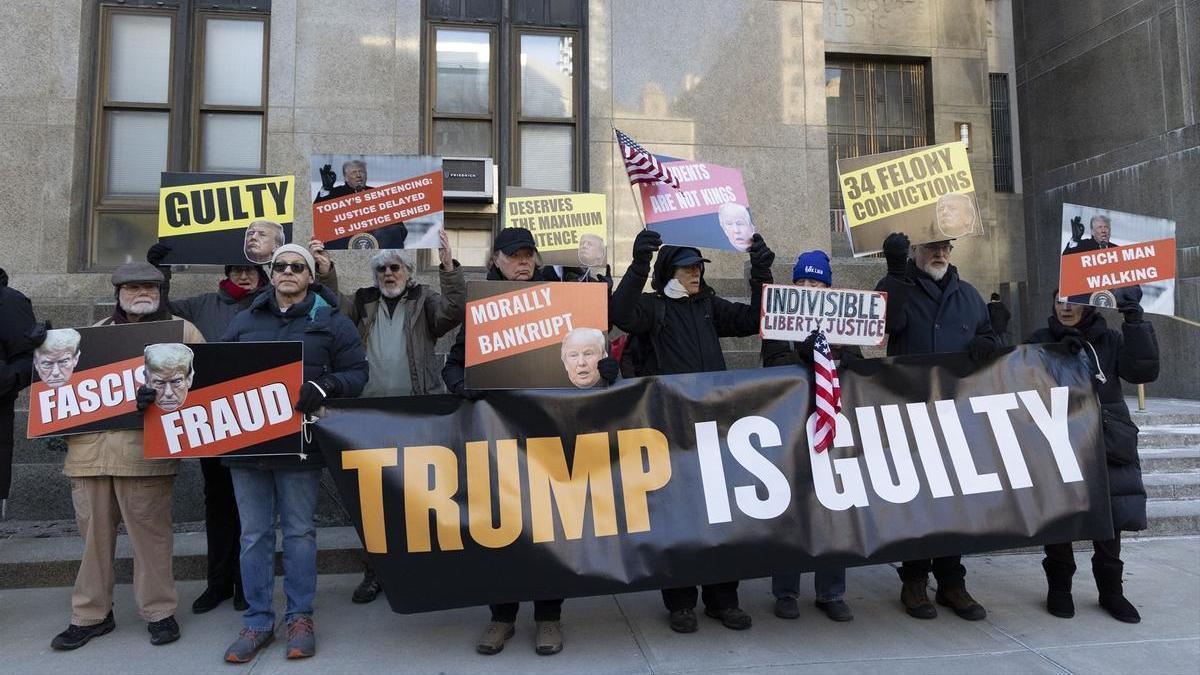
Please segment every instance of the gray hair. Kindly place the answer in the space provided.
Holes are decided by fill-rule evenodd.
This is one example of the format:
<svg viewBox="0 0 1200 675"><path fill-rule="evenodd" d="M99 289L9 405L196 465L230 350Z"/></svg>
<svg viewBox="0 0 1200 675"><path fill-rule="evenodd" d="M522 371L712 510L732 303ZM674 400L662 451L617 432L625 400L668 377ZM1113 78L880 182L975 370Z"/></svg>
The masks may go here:
<svg viewBox="0 0 1200 675"><path fill-rule="evenodd" d="M414 274L415 262L413 258L413 254L409 251L397 249L382 249L373 255L370 260L370 269L373 275L376 274L376 268L394 261L398 262L404 266L410 275Z"/></svg>
<svg viewBox="0 0 1200 675"><path fill-rule="evenodd" d="M194 352L186 345L179 343L162 343L147 346L144 351L145 366L147 370L164 371L186 370L190 374L193 368Z"/></svg>
<svg viewBox="0 0 1200 675"><path fill-rule="evenodd" d="M601 351L607 354L606 345L606 338L603 332L597 329L589 327L580 327L574 329L567 333L562 342L560 348L560 352L565 352L567 344L574 339L581 341L586 341L595 343Z"/></svg>
<svg viewBox="0 0 1200 675"><path fill-rule="evenodd" d="M69 351L73 354L79 350L81 339L81 334L73 328L64 328L62 329L54 329L47 331L46 340L39 346L36 351L42 354L56 352L64 352Z"/></svg>
<svg viewBox="0 0 1200 675"><path fill-rule="evenodd" d="M360 168L365 171L368 170L365 161L354 159L344 161L342 166L343 176L347 171L347 167L356 166Z"/></svg>
<svg viewBox="0 0 1200 675"><path fill-rule="evenodd" d="M1111 228L1111 219L1106 215L1101 214L1097 214L1092 217L1089 221L1089 227L1094 228L1094 223L1098 220L1102 221Z"/></svg>

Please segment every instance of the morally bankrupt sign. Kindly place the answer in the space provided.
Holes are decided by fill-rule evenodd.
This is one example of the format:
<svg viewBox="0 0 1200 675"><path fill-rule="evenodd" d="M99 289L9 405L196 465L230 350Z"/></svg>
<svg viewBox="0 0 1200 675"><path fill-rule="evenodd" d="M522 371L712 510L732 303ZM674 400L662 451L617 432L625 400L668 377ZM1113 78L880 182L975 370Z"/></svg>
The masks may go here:
<svg viewBox="0 0 1200 675"><path fill-rule="evenodd" d="M543 387L592 387L600 384L598 361L607 354L607 285L600 283L547 283L492 281L469 281L465 325L465 385L473 389L497 389Z"/></svg>
<svg viewBox="0 0 1200 675"><path fill-rule="evenodd" d="M639 183L643 213L646 227L658 231L667 244L747 251L756 230L750 215L747 193L739 170L713 164L665 158L660 158L680 183L679 189L660 183Z"/></svg>
<svg viewBox="0 0 1200 675"><path fill-rule="evenodd" d="M607 263L607 208L605 195L558 192L509 187L504 204L504 227L520 227L530 230L536 240L538 251L545 264L572 267L604 267Z"/></svg>
<svg viewBox="0 0 1200 675"><path fill-rule="evenodd" d="M316 424L315 435L395 612L415 612L499 602L606 594L769 576L775 573L959 554L1113 535L1099 409L1084 362L1056 346L1021 346L975 371L964 354L855 361L840 371L843 404L833 449L812 453L809 440L814 423L808 369L790 367L640 378L585 392L497 391L477 403L447 396L337 401L332 414Z"/></svg>
<svg viewBox="0 0 1200 675"><path fill-rule="evenodd" d="M176 320L49 330L45 342L35 350L33 381L30 392L30 408L27 429L27 438L110 430L142 428L142 418L136 407L136 391L146 381L142 353L145 345L163 342L179 342L183 336L183 321Z"/></svg>
<svg viewBox="0 0 1200 675"><path fill-rule="evenodd" d="M294 207L294 178L290 176L268 176L225 174L164 172L161 178L158 219L158 239L171 247L162 262L166 264L262 264L268 262L275 247L291 241Z"/></svg>
<svg viewBox="0 0 1200 675"><path fill-rule="evenodd" d="M144 350L146 383L155 390L155 403L144 412L144 454L147 459L169 458L299 454L302 450L301 431L302 417L294 408L303 377L302 342L257 342L253 343L155 344Z"/></svg>
<svg viewBox="0 0 1200 675"><path fill-rule="evenodd" d="M444 216L442 161L440 157L420 155L358 156L320 155L311 157L314 237L323 241L327 249L405 249L438 248ZM341 168L341 181L339 185L337 168Z"/></svg>
<svg viewBox="0 0 1200 675"><path fill-rule="evenodd" d="M825 289L787 285L764 285L762 309L760 336L765 339L802 341L814 331L823 331L830 343L875 346L883 344L885 336L886 293L881 292L839 289Z"/></svg>
<svg viewBox="0 0 1200 675"><path fill-rule="evenodd" d="M906 232L914 244L958 238L983 232L965 145L959 141L940 145L837 160L838 178L850 235L850 242L855 257L879 252L885 237L892 232Z"/></svg>

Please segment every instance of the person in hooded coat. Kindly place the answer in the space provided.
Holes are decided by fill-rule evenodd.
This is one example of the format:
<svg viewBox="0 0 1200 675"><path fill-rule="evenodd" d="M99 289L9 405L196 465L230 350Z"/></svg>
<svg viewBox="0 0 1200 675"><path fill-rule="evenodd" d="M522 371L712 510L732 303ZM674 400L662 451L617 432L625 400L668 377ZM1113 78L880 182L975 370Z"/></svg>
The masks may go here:
<svg viewBox="0 0 1200 675"><path fill-rule="evenodd" d="M32 374L32 357L34 346L30 340L30 334L36 330L36 323L31 303L22 293L8 287L8 274L0 268L0 518L3 517L11 483L15 410L15 402L20 392L30 385ZM44 341L46 327L41 327L40 332Z"/></svg>
<svg viewBox="0 0 1200 675"><path fill-rule="evenodd" d="M719 338L756 335L759 331L762 285L772 283L771 265L775 256L758 233L753 236L750 248L750 304L732 302L719 297L704 281L704 263L708 262L695 247L662 246L661 235L651 230L642 230L634 240L633 260L611 298L609 314L613 325L647 343L653 352L653 363L645 367L645 374L658 375L721 371L726 369ZM702 586L706 615L735 630L744 630L752 625L752 618L738 606L737 581ZM695 611L697 592L695 586L662 590L664 602L670 614L670 627L678 633L691 633L698 629ZM651 283L653 292L642 293L650 273L650 260L657 250Z"/></svg>
<svg viewBox="0 0 1200 675"><path fill-rule="evenodd" d="M1140 622L1140 613L1124 596L1122 583L1123 563L1120 557L1120 532L1139 531L1147 528L1146 496L1137 449L1138 428L1133 424L1123 395L1120 380L1135 384L1154 382L1159 374L1159 351L1153 325L1143 319L1140 287L1117 289L1118 309L1125 317L1120 330L1110 329L1105 319L1095 307L1068 303L1056 298L1045 328L1038 329L1025 341L1029 343L1061 343L1088 363L1101 408L1111 507L1115 536L1109 541L1093 541L1092 569L1099 593L1099 604L1118 620L1129 623ZM1072 578L1076 568L1071 542L1046 545L1043 566L1048 581L1047 610L1062 619L1073 617Z"/></svg>

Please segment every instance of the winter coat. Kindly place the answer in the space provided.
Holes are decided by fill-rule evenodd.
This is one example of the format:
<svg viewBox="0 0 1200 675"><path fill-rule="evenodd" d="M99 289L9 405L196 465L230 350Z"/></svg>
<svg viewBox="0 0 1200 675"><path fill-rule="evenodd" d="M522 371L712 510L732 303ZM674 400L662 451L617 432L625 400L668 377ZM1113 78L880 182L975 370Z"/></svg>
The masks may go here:
<svg viewBox="0 0 1200 675"><path fill-rule="evenodd" d="M1011 318L1011 313L1007 307L1001 301L992 301L987 304L990 319L994 332L998 335L1008 332L1008 325Z"/></svg>
<svg viewBox="0 0 1200 675"><path fill-rule="evenodd" d="M700 291L695 295L677 299L668 298L662 291L673 276L674 269L669 263L678 247L662 245L656 258L651 283L654 292L642 293L647 278L646 271L632 264L610 299L610 321L620 329L643 340L648 340L655 356L643 374L670 374L721 371L726 369L719 338L758 335L761 304L761 281L751 281L750 304L732 302L719 297L705 282L702 273Z"/></svg>
<svg viewBox="0 0 1200 675"><path fill-rule="evenodd" d="M956 267L951 264L941 285L917 268L914 261L909 259L904 277L885 276L877 285L875 290L889 292L887 356L967 351L969 342L978 335L999 343L993 331L986 305L975 288L960 278ZM892 300L905 295L909 298L902 307L894 307ZM907 284L906 288L896 288L901 284Z"/></svg>
<svg viewBox="0 0 1200 675"><path fill-rule="evenodd" d="M4 270L0 268L0 368L6 372L0 373L0 388L8 381L12 383L6 390L0 389L0 407L11 410L20 391L30 385L32 374L32 348L28 343L27 334L35 323L35 318L30 300L21 293L8 287L8 276ZM6 439L0 439L0 444L4 443Z"/></svg>
<svg viewBox="0 0 1200 675"><path fill-rule="evenodd" d="M338 312L336 295L315 284L304 299L281 313L273 289L269 288L255 299L248 309L237 314L220 340L226 342L301 341L303 345L303 377L306 382L329 375L339 382L335 398L351 398L360 395L368 379L368 366L364 349L354 326L346 316ZM223 460L229 467L248 468L320 468L325 465L321 453L312 451L304 458L293 456L245 458L227 458Z"/></svg>
<svg viewBox="0 0 1200 675"><path fill-rule="evenodd" d="M259 289L251 291L239 299L235 299L223 289L180 300L173 300L169 302L170 311L194 324L203 335L206 341L213 342L218 341L224 333L235 316L240 312L248 308L261 292L270 286L264 286Z"/></svg>
<svg viewBox="0 0 1200 675"><path fill-rule="evenodd" d="M1159 354L1156 335L1152 324L1146 321L1124 322L1120 331L1109 329L1103 316L1093 310L1074 327L1064 327L1053 315L1048 320L1048 327L1036 330L1026 342L1035 343L1059 342L1066 336L1080 337L1088 343L1078 356L1086 360L1093 374L1102 373L1104 382L1094 376L1092 380L1101 407L1113 523L1116 531L1139 531L1147 528L1146 496L1137 449L1137 427L1133 424L1121 387L1120 378L1134 384L1153 382L1159 374Z"/></svg>
<svg viewBox="0 0 1200 675"><path fill-rule="evenodd" d="M449 393L460 394L465 386L465 325L460 328L453 345L447 355L445 365L442 371L442 378ZM536 267L531 281L558 282L561 280L552 267L548 266ZM507 280L496 267L489 267L486 279L492 281L503 281Z"/></svg>
<svg viewBox="0 0 1200 675"><path fill-rule="evenodd" d="M70 477L116 476L126 477L138 477L172 475L176 474L179 460L161 459L148 460L143 457L143 429L96 432L67 436L68 452L64 463L63 474ZM184 322L183 339L184 343L204 343L205 339L198 329L191 323L176 316L170 317ZM110 317L97 322L94 326L112 325L114 319Z"/></svg>
<svg viewBox="0 0 1200 675"><path fill-rule="evenodd" d="M762 367L771 367L785 365L800 365L811 366L811 360L806 358L799 348L799 343L785 340L764 340L761 349ZM853 345L830 345L830 350L835 361L839 364L850 363L864 358L860 347Z"/></svg>
<svg viewBox="0 0 1200 675"><path fill-rule="evenodd" d="M460 265L456 261L452 270L438 269L441 294L422 284L411 284L400 298L405 307L406 326L408 331L407 352L413 396L445 392L441 376L442 364L434 352L437 339L463 323L465 310L466 282ZM378 287L359 288L352 296L338 293L339 308L356 326L362 343L366 346L383 301ZM338 284L336 269L332 266L328 274L320 275L319 279L325 287L337 292Z"/></svg>

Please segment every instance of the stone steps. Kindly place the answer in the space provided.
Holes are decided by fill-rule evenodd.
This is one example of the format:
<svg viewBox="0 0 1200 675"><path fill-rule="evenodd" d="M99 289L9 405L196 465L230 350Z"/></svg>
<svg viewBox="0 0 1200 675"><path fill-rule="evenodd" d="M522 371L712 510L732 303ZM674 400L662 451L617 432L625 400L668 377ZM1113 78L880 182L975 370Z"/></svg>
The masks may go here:
<svg viewBox="0 0 1200 675"><path fill-rule="evenodd" d="M1177 472L1173 473L1161 472L1143 472L1143 480L1149 499L1200 499L1200 471L1194 471L1187 472Z"/></svg>
<svg viewBox="0 0 1200 675"><path fill-rule="evenodd" d="M1139 456L1144 474L1159 472L1165 473L1200 470L1200 448L1193 447L1189 448L1139 448Z"/></svg>

